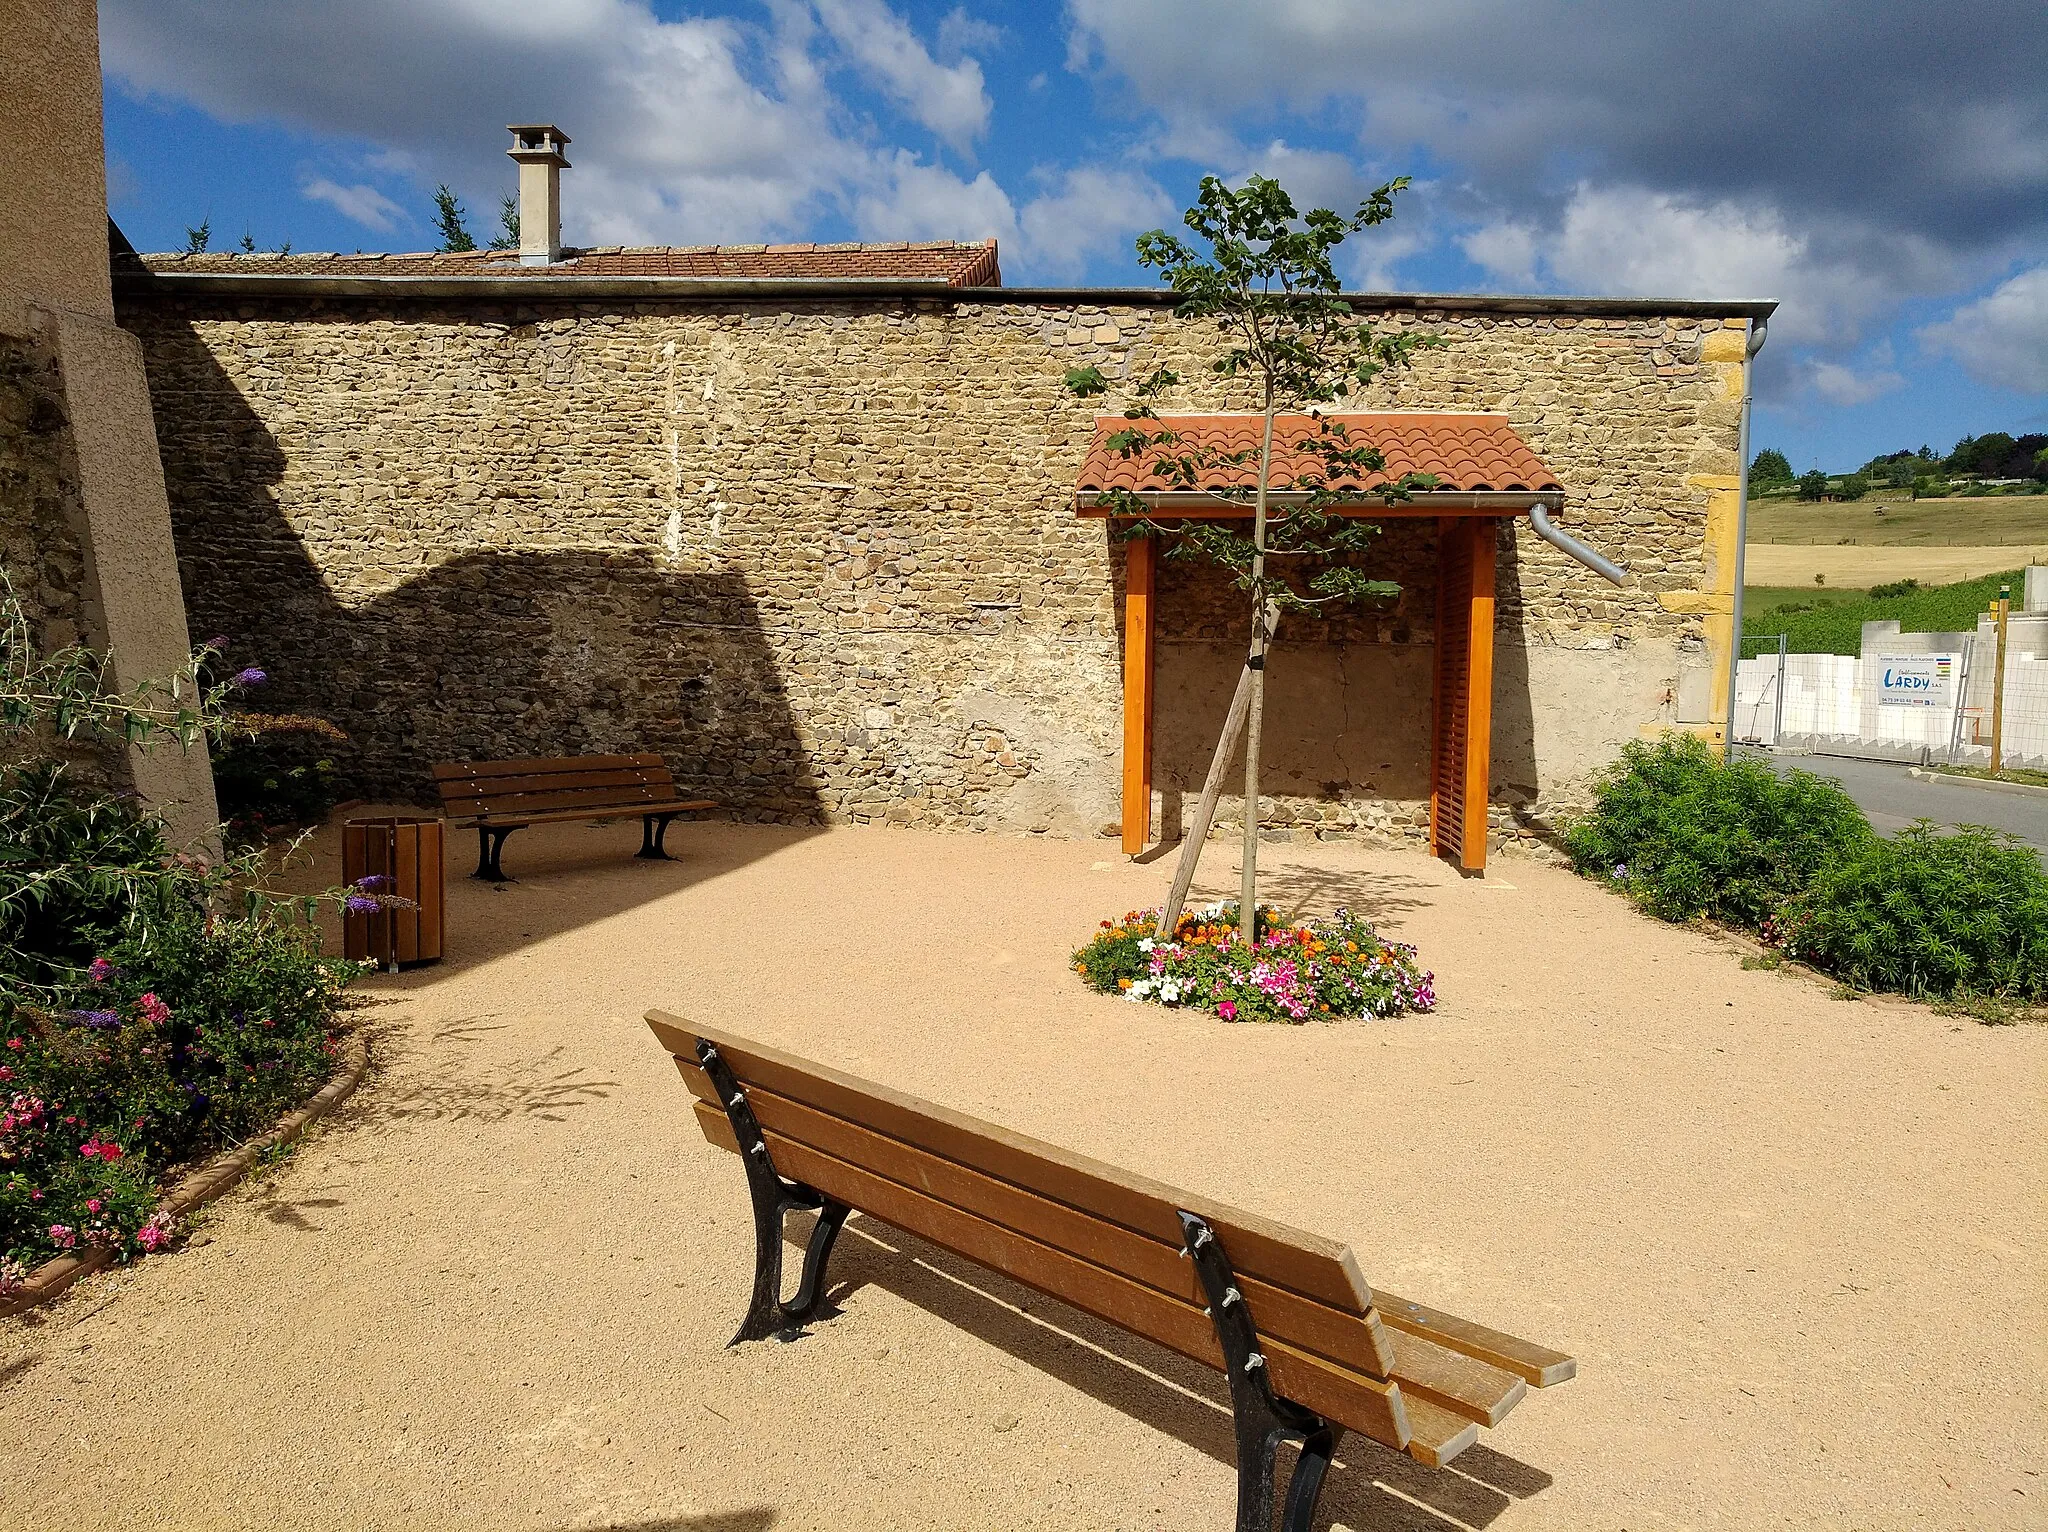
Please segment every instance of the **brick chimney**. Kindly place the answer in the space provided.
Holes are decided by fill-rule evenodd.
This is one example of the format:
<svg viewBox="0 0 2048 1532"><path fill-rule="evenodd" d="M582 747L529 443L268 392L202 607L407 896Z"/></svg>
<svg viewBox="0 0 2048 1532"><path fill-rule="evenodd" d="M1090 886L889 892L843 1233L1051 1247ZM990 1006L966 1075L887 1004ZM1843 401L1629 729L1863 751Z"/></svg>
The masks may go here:
<svg viewBox="0 0 2048 1532"><path fill-rule="evenodd" d="M554 125L508 125L514 136L514 146L507 152L519 165L520 262L526 265L548 265L561 258L560 215L560 172L570 166L562 150L571 140Z"/></svg>

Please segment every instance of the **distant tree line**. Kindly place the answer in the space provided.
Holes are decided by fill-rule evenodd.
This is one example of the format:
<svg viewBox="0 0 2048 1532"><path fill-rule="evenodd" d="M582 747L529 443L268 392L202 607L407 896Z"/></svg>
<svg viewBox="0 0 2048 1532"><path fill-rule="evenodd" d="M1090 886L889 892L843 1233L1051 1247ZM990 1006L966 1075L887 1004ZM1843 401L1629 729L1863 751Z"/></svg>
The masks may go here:
<svg viewBox="0 0 2048 1532"><path fill-rule="evenodd" d="M1928 445L1879 455L1848 474L1831 476L1816 467L1796 476L1786 455L1775 447L1760 450L1749 465L1748 482L1754 493L1794 488L1801 500L1818 501L1827 498L1850 501L1861 499L1874 488L1910 489L1916 498L1950 494L1954 481L2013 480L2030 479L2048 485L2048 433L2011 434L1998 431L1981 436L1964 436L1946 456L1937 456Z"/></svg>

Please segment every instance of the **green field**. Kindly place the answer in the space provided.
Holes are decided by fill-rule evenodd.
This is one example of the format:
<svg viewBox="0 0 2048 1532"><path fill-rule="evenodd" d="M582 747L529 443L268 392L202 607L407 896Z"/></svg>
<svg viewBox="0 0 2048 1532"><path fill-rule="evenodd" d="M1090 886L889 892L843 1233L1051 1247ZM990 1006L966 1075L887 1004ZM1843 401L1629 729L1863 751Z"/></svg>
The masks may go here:
<svg viewBox="0 0 2048 1532"><path fill-rule="evenodd" d="M1751 543L1859 544L1917 546L1986 546L2048 543L2048 495L1990 497L1816 504L1788 500L1751 498L1746 539Z"/></svg>
<svg viewBox="0 0 2048 1532"><path fill-rule="evenodd" d="M1861 625L1866 621L1897 620L1905 630L1923 631L1972 631L1978 614L1988 609L2002 582L2011 585L2015 602L2019 599L2019 573L2015 572L1913 591L1904 595L1874 599L1862 590L1750 586L1744 592L1744 635L1751 638L1787 635L1790 652L1856 655L1860 652Z"/></svg>

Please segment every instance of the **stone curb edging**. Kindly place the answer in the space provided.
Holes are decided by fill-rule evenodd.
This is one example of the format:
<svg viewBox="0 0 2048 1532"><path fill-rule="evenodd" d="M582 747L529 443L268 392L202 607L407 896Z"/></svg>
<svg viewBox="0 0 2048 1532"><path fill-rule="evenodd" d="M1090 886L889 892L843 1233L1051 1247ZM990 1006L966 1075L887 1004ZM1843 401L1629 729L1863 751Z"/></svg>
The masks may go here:
<svg viewBox="0 0 2048 1532"><path fill-rule="evenodd" d="M1909 769L1909 776L1917 779L2020 795L2030 795L2048 798L2048 787L1948 773L1914 767Z"/></svg>
<svg viewBox="0 0 2048 1532"><path fill-rule="evenodd" d="M292 1142L352 1094L366 1074L370 1051L360 1032L346 1037L341 1071L301 1106L266 1133L220 1155L187 1175L159 1204L156 1211L180 1218L231 1190L242 1181L261 1154L273 1147ZM14 1317L57 1297L80 1280L111 1265L117 1252L103 1247L80 1255L59 1256L38 1266L14 1294L0 1302L0 1318Z"/></svg>

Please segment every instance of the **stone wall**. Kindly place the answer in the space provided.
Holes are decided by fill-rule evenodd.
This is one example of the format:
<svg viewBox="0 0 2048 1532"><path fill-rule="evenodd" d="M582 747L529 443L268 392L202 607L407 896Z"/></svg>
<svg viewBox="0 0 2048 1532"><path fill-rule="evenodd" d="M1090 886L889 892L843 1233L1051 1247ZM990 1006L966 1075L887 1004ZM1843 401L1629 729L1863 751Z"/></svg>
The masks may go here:
<svg viewBox="0 0 2048 1532"><path fill-rule="evenodd" d="M327 715L353 737L347 767L363 795L420 797L435 759L659 748L684 782L753 818L846 820L1094 835L1119 818L1121 556L1098 521L1075 518L1072 487L1096 410L1065 395L1064 370L1093 363L1115 378L1172 364L1192 381L1176 408L1249 408L1204 372L1200 334L1160 309L978 298L729 306L654 303L532 305L156 295L126 300L122 320L144 343L191 622L276 676L272 706ZM1740 356L1741 321L1452 313L1383 315L1449 342L1376 386L1357 408L1503 410L1568 489L1563 525L1639 573L1639 586L1617 591L1517 526L1503 542L1494 776L1501 824L1538 816L1643 727L1672 721L1684 671L1707 667L1701 616L1711 608L1710 497L1738 468L1728 355ZM1312 832L1414 836L1426 785L1434 550L1429 526L1389 524L1382 552L1405 592L1393 610L1289 628L1270 672L1275 824ZM1168 830L1199 783L1240 655L1245 618L1218 577L1167 560L1162 573L1158 780Z"/></svg>
<svg viewBox="0 0 2048 1532"><path fill-rule="evenodd" d="M77 529L84 522L69 422L63 406L62 378L54 355L31 338L0 332L0 565L30 625L32 641L44 654L78 641L84 633L84 556Z"/></svg>

